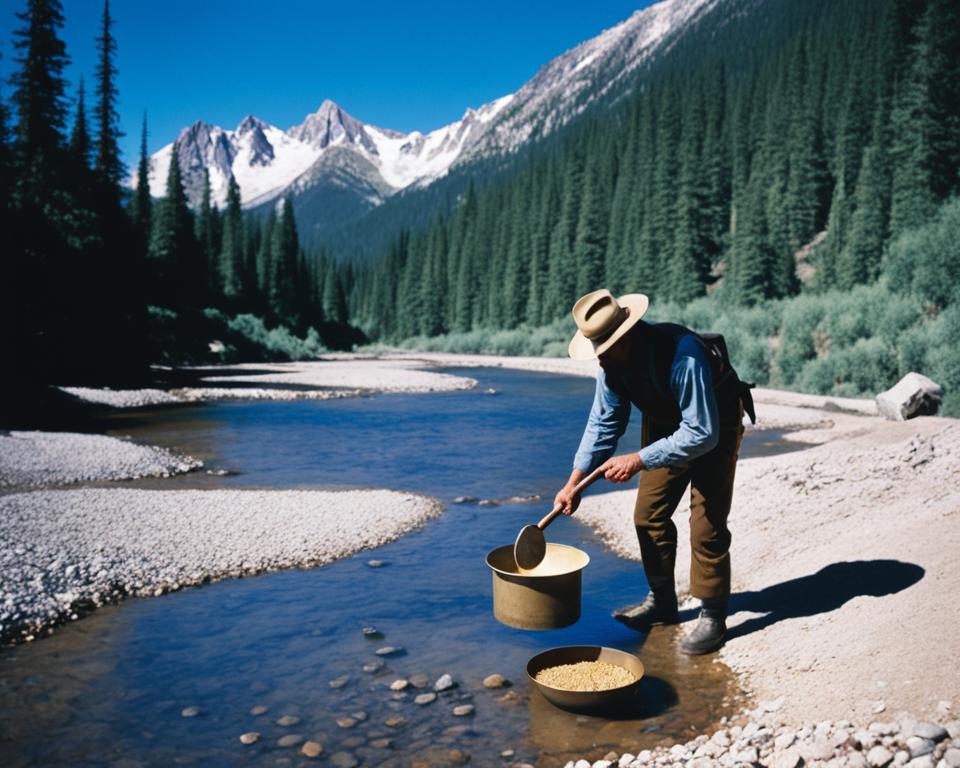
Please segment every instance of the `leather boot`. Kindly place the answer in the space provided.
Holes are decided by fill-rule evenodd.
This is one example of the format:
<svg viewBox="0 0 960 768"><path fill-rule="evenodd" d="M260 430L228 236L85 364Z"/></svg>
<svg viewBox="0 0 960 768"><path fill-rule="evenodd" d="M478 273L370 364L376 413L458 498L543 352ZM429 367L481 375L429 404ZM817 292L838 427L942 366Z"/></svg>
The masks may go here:
<svg viewBox="0 0 960 768"><path fill-rule="evenodd" d="M683 639L680 644L680 650L689 655L700 655L709 653L718 649L723 643L726 631L727 599L722 598L703 600L699 619L692 629Z"/></svg>
<svg viewBox="0 0 960 768"><path fill-rule="evenodd" d="M677 597L673 584L652 589L641 604L615 611L613 617L628 627L637 631L648 631L652 626L659 625L675 624L679 621Z"/></svg>

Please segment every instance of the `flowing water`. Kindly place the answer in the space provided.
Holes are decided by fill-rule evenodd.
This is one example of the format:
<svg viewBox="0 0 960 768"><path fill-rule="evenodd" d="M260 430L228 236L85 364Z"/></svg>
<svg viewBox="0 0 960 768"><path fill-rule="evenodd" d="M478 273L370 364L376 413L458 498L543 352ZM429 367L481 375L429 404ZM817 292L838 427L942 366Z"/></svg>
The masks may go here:
<svg viewBox="0 0 960 768"><path fill-rule="evenodd" d="M740 698L733 673L713 658L687 658L674 649L681 628L657 628L645 638L612 620L611 609L641 600L646 591L640 564L615 558L577 518L561 518L548 529L548 539L581 547L592 557L584 575L581 621L569 628L546 632L519 631L499 624L492 616L490 575L483 560L489 549L511 542L522 525L541 518L566 475L591 403L593 383L587 379L491 369L457 371L480 380L476 390L441 394L387 395L333 401L239 402L177 407L117 416L112 433L192 452L212 467L237 472L224 478L201 474L118 485L177 487L387 487L434 495L447 505L441 518L389 545L323 567L260 575L106 607L38 642L0 650L0 764L7 766L271 766L308 764L296 747L278 747L280 737L292 733L323 744L322 762L338 765L460 764L468 754L472 765L561 765L572 757L645 749L664 740L683 740L735 711ZM638 654L647 670L637 711L613 720L565 713L546 702L526 679L525 662L542 649L567 644L607 645ZM419 690L394 694L388 687L394 679L421 675L431 682L449 672L460 685L424 707L412 702ZM402 648L376 672L362 671L384 644ZM486 690L480 681L495 671L513 682L507 689ZM748 432L741 455L774 449ZM452 503L459 496L502 500L497 506ZM248 730L261 733L260 742L244 747L237 738ZM620 446L639 445L637 424L632 425ZM456 718L451 709L472 702L475 714ZM290 728L275 724L284 713L301 718ZM355 724L344 729L335 720L356 713ZM543 496L541 502L506 501L527 494ZM361 629L377 627L383 638L367 638ZM199 707L198 717L181 717L184 707ZM269 707L265 715L250 715L256 705ZM611 489L601 481L589 493Z"/></svg>

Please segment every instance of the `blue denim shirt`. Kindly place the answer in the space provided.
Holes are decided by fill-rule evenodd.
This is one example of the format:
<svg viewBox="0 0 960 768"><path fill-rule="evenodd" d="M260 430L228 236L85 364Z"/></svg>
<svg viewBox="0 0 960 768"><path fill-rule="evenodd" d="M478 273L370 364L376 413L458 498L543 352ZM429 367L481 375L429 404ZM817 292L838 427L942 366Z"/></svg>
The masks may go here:
<svg viewBox="0 0 960 768"><path fill-rule="evenodd" d="M681 423L674 433L653 442L639 451L644 468L653 469L687 462L713 449L718 444L719 434L717 405L713 389L710 364L705 350L692 336L686 336L680 340L670 369L669 384L681 411ZM585 473L590 472L613 454L628 424L632 404L629 398L619 396L607 386L604 368L598 370L594 402L574 462L574 467Z"/></svg>

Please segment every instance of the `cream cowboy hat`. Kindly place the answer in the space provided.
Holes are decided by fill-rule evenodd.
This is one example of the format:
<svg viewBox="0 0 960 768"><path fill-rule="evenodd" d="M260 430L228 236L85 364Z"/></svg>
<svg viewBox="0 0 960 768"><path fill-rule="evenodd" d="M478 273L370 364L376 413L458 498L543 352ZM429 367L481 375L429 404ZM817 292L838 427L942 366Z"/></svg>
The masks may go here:
<svg viewBox="0 0 960 768"><path fill-rule="evenodd" d="M600 289L581 297L575 304L571 311L578 330L568 345L568 353L571 358L577 360L594 359L609 349L640 320L647 310L649 302L648 297L642 294L628 294L615 299L608 289Z"/></svg>

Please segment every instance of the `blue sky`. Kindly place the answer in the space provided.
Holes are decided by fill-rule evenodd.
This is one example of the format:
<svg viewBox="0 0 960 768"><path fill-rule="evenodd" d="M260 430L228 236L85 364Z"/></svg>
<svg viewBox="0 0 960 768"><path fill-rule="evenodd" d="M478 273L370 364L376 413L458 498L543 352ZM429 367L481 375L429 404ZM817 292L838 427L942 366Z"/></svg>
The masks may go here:
<svg viewBox="0 0 960 768"><path fill-rule="evenodd" d="M651 0L571 0L455 2L332 2L328 0L179 0L111 0L118 54L122 146L127 163L136 163L142 112L148 110L151 153L173 139L179 129L199 118L232 129L249 113L284 129L299 122L325 98L331 98L359 120L398 130L431 130L460 117L467 106L474 107L517 89L552 57L624 19ZM91 92L95 58L94 42L102 7L102 0L63 0L66 23L63 33L72 62L68 74L73 90L82 74ZM5 81L13 68L12 30L21 25L14 14L25 7L25 0L3 0L0 18L0 69ZM9 99L10 86L4 82L2 94Z"/></svg>

